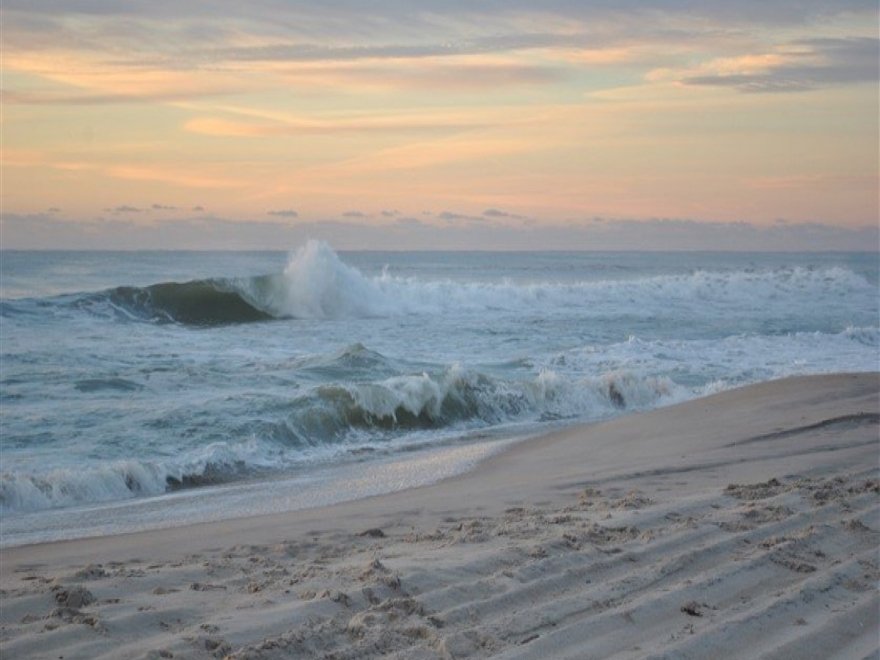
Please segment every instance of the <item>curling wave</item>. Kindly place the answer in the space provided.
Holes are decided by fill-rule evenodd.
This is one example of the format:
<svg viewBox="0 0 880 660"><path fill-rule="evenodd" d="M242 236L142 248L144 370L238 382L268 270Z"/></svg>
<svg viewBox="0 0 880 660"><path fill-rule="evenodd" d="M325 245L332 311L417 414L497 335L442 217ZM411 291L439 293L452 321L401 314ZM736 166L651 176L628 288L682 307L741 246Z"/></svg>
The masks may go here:
<svg viewBox="0 0 880 660"><path fill-rule="evenodd" d="M378 381L323 385L295 400L292 405L291 423L297 437L330 439L343 437L353 430L407 431L465 425L485 426L515 421L545 421L585 416L598 417L623 409L637 409L655 405L662 399L685 394L667 378L640 376L627 372L612 372L597 378L569 379L549 369L542 370L534 378L522 380L503 379L454 365L437 374L425 373L397 376Z"/></svg>
<svg viewBox="0 0 880 660"><path fill-rule="evenodd" d="M610 415L622 408L639 409L686 397L688 393L667 379L614 371L593 379L571 380L547 369L526 380L503 379L453 365L436 374L408 374L372 381L320 385L291 401L272 421L257 418L250 423L243 440L218 442L173 457L108 461L95 466L76 469L58 469L40 474L14 471L0 473L0 511L30 511L156 495L176 490L232 481L259 473L276 472L304 462L396 444L397 448L437 442L436 434L420 435L418 431L448 430L451 435L501 423L532 422L582 417L596 418ZM343 352L337 359L384 359L357 344Z"/></svg>
<svg viewBox="0 0 880 660"><path fill-rule="evenodd" d="M41 474L18 472L5 472L0 475L0 512L41 510L87 503L107 502L160 494L177 489L220 483L275 466L272 452L261 442L249 441L236 446L225 443L215 443L177 459L155 460L118 460L76 469L60 468Z"/></svg>
<svg viewBox="0 0 880 660"><path fill-rule="evenodd" d="M163 283L142 288L134 287L119 287L106 294L110 304L134 317L150 320L175 322L193 325L213 325L262 321L273 318L273 316L248 299L232 285L222 280L203 280L184 283Z"/></svg>
<svg viewBox="0 0 880 660"><path fill-rule="evenodd" d="M569 282L462 281L394 276L387 271L370 276L343 262L325 242L310 241L291 255L283 272L247 278L222 278L156 284L144 287L120 287L104 292L75 297L72 305L99 313L111 312L125 318L199 326L246 323L281 318L308 319L338 319L388 317L413 314L504 312L550 316L574 308L605 310L603 314L662 314L672 306L697 310L709 302L721 312L746 313L763 304L781 305L791 301L837 301L850 294L870 300L876 289L862 276L844 267L815 268L787 267L764 270L697 270L689 273L624 279L603 279ZM15 301L0 306L0 315L13 316L27 311ZM61 302L70 303L70 296L65 296Z"/></svg>
<svg viewBox="0 0 880 660"><path fill-rule="evenodd" d="M864 364L865 346L874 351L880 342L880 327L854 326L837 333L796 333L784 335L737 334L720 340L644 340L634 337L612 345L591 345L565 350L540 361L522 360L490 367L470 368L459 364L435 365L425 372L356 343L330 353L302 357L289 365L296 373L314 375L318 382L264 408L245 412L230 429L229 439L183 450L178 455L102 462L93 465L39 472L11 470L0 473L0 512L44 510L87 503L123 500L231 481L284 470L316 460L332 460L340 455L387 449L393 451L430 444L500 425L609 417L625 410L644 410L748 383L793 374L872 368ZM136 384L119 379L76 381L76 390L136 392ZM802 360L811 351L834 357L828 362L817 356L807 365ZM674 374L674 379L656 373Z"/></svg>

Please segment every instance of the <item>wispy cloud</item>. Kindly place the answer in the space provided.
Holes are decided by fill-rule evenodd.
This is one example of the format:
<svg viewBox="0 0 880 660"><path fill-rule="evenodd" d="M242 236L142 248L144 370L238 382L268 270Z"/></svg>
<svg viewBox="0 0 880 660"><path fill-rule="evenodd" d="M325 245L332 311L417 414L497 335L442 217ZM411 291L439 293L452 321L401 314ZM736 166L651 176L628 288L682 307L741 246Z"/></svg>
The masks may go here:
<svg viewBox="0 0 880 660"><path fill-rule="evenodd" d="M142 164L121 163L109 165L88 165L93 169L98 169L111 178L138 181L154 181L168 184L175 187L216 189L221 188L237 188L247 186L245 182L228 175L214 175L201 171L196 171L181 165L172 163Z"/></svg>
<svg viewBox="0 0 880 660"><path fill-rule="evenodd" d="M484 220L483 217L449 211L444 211L437 214L436 217L447 222L456 222L460 221L473 222L479 222Z"/></svg>
<svg viewBox="0 0 880 660"><path fill-rule="evenodd" d="M493 61L485 56L472 56L467 58L457 57L395 60L387 63L371 61L367 63L290 67L274 73L289 83L299 86L321 88L340 86L367 91L378 92L393 90L435 90L472 92L515 87L532 87L564 82L571 74L568 63L536 65L517 61L513 58Z"/></svg>
<svg viewBox="0 0 880 660"><path fill-rule="evenodd" d="M199 92L196 88L161 91L133 90L129 93L117 94L65 93L38 91L26 91L6 90L0 91L0 102L11 105L50 106L82 106L138 104L146 102L170 102L188 100L198 97L214 96L230 92L232 88L205 90Z"/></svg>
<svg viewBox="0 0 880 660"><path fill-rule="evenodd" d="M126 3L106 12L87 0L35 4L16 0L4 6L4 68L63 84L65 89L43 89L6 84L3 101L10 104L47 105L86 105L177 101L276 89L280 83L315 89L438 89L482 91L492 88L562 84L584 69L638 61L642 67L655 66L683 47L736 50L760 40L744 38L744 27L791 27L852 15L876 19L876 3L859 0L796 0L726 2L606 0L559 0L535 5L524 2L415 1L402 10L397 0L380 0L366 13L349 1L320 4L270 0L248 3L248 12L227 2L216 3L216 20L192 2L158 2L152 7ZM712 60L679 78L689 86L726 86L747 91L790 90L876 79L877 39L831 38L819 35L798 45L813 54L812 60L788 51L781 65L758 71L714 70ZM307 131L346 130L344 122L330 127L315 119L273 124L232 122L221 117L197 116L188 121L189 130L217 136L282 134ZM354 123L347 130L393 130L395 125ZM401 130L443 128L443 124L395 126ZM729 57L750 57L749 53L737 52ZM175 22L161 20L173 14Z"/></svg>
<svg viewBox="0 0 880 660"><path fill-rule="evenodd" d="M377 0L368 7L357 0L156 1L103 3L92 0L5 0L2 7L5 209L23 213L52 203L85 219L89 212L135 199L144 212L110 219L159 220L184 212L147 202L158 199L206 218L196 202L211 198L210 209L279 226L300 225L264 215L293 203L305 217L340 218L339 209L373 209L369 218L349 218L403 228L413 209L452 209L436 216L419 216L425 226L496 240L495 230L573 216L662 214L767 221L782 215L802 220L818 216L849 226L876 217L877 0L549 0L539 3L522 0ZM762 93L812 89L810 96ZM36 203L32 190L51 191L51 196Z"/></svg>
<svg viewBox="0 0 880 660"><path fill-rule="evenodd" d="M129 205L121 205L114 207L110 208L106 208L105 211L111 213L115 214L132 213L141 213L143 209Z"/></svg>
<svg viewBox="0 0 880 660"><path fill-rule="evenodd" d="M494 208L484 210L482 215L488 218L505 218L517 220L524 220L529 219L525 216L508 212Z"/></svg>
<svg viewBox="0 0 880 660"><path fill-rule="evenodd" d="M700 22L710 19L718 21L796 24L839 14L876 10L876 4L870 0L743 0L733 3L722 0L546 0L539 4L525 0L492 0L476 3L466 0L415 0L405 3L395 0L375 0L365 12L362 3L355 0L335 0L319 4L306 0L254 0L245 4L228 0L216 0L208 7L201 3L168 0L134 3L98 3L91 0L44 0L38 3L27 0L4 0L5 11L28 13L36 29L56 17L71 13L105 20L162 22L174 18L173 30L182 36L209 38L235 31L230 28L223 28L221 19L266 24L266 30L276 34L285 31L317 34L324 38L360 28L367 33L378 26L424 30L455 19L466 21L493 18L500 22L517 18L527 22L538 16L557 16L568 21L607 18L636 13L655 15L659 12L690 17ZM359 19L354 23L346 19L355 15ZM314 33L315 27L324 27L319 33ZM203 24L190 27L190 22Z"/></svg>
<svg viewBox="0 0 880 660"><path fill-rule="evenodd" d="M462 121L453 117L439 117L397 116L387 116L348 118L340 118L328 120L311 118L291 118L256 121L233 120L217 117L195 117L185 122L184 129L191 132L207 135L230 137L273 137L289 135L365 132L427 132L465 130L481 127L478 123L472 121Z"/></svg>
<svg viewBox="0 0 880 660"><path fill-rule="evenodd" d="M399 86L487 86L552 82L567 74L565 68L547 62L515 61L479 64L480 57L535 51L564 51L570 64L572 52L583 52L582 62L595 65L626 60L627 46L634 44L682 44L722 32L735 33L745 26L795 26L830 17L876 13L876 3L860 0L795 0L723 2L697 2L693 0L595 0L534 3L514 2L415 1L403 7L395 0L380 0L365 13L362 6L350 1L326 3L269 0L247 3L247 9L230 2L213 2L211 13L195 2L116 3L112 8L100 7L90 0L34 2L11 0L4 4L4 67L25 71L78 87L82 93L43 92L21 89L9 89L7 102L53 104L119 103L139 99L169 100L255 89L268 82L246 72L318 79L321 74ZM360 66L321 71L306 65L346 63ZM464 56L479 56L474 63L442 66ZM421 61L421 74L401 63Z"/></svg>
<svg viewBox="0 0 880 660"><path fill-rule="evenodd" d="M685 76L680 81L687 85L721 86L731 87L744 92L782 92L811 90L830 86L854 83L877 83L880 72L880 40L873 38L832 39L826 38L794 42L769 53L711 61L704 66L706 72L696 75Z"/></svg>
<svg viewBox="0 0 880 660"><path fill-rule="evenodd" d="M283 209L281 210L273 210L267 211L267 215L285 218L296 218L299 216L298 212L292 209Z"/></svg>

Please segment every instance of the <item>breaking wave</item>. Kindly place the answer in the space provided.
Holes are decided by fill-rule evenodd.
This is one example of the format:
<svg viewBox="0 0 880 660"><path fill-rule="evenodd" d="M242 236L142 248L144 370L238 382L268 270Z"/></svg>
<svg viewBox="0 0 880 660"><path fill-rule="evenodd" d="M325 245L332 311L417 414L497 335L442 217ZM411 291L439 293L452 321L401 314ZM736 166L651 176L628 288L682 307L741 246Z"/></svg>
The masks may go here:
<svg viewBox="0 0 880 660"><path fill-rule="evenodd" d="M473 431L506 425L607 418L620 412L653 408L749 383L793 374L865 369L864 349L880 346L880 327L850 327L839 333L796 333L785 335L737 335L718 340L643 340L633 337L615 344L565 350L535 364L525 359L489 368L468 368L457 363L422 371L357 343L335 352L301 357L289 366L298 373L315 375L320 384L300 390L271 410L248 415L228 440L182 450L179 455L148 459L110 460L92 466L35 473L11 470L0 473L0 512L38 510L163 494L170 491L226 482L281 471L305 463L385 448L393 450L435 443L442 437L456 438ZM137 384L118 378L75 381L78 391L136 391ZM820 346L834 348L817 352L834 357L829 361L817 357L805 365L803 356ZM719 364L724 377L712 376Z"/></svg>
<svg viewBox="0 0 880 660"><path fill-rule="evenodd" d="M72 305L100 313L110 312L124 318L198 326L209 326L254 322L280 318L311 319L371 318L416 314L468 313L481 311L554 314L572 307L604 309L608 313L636 310L660 311L671 306L700 306L710 301L721 310L752 311L756 306L807 297L834 300L851 294L873 296L876 289L862 276L844 267L815 268L803 267L707 271L699 270L685 274L569 282L465 281L394 276L387 271L370 276L343 262L325 242L310 241L290 256L284 272L247 278L222 278L156 284L144 287L121 286L104 292L74 297ZM16 302L4 302L0 313L6 317L25 312ZM62 301L70 305L70 297L64 296Z"/></svg>
<svg viewBox="0 0 880 660"><path fill-rule="evenodd" d="M173 458L107 461L95 467L56 470L46 473L3 472L0 476L0 511L27 511L156 495L175 490L226 482L261 473L278 471L306 461L403 442L405 446L437 442L436 434L419 435L418 431L449 430L451 435L501 423L532 422L583 417L597 418L611 415L623 408L639 409L687 397L687 393L667 379L617 372L590 379L570 380L548 369L527 380L507 380L453 365L439 372L400 375L373 381L320 385L292 400L274 420L255 421L242 442L216 442ZM383 357L356 344L337 357L344 361L384 361Z"/></svg>
<svg viewBox="0 0 880 660"><path fill-rule="evenodd" d="M166 321L192 325L214 325L240 323L269 320L273 316L245 298L234 286L221 280L204 280L184 283L163 283L142 288L132 287L119 287L106 294L107 301L114 307L134 317L147 320Z"/></svg>
<svg viewBox="0 0 880 660"><path fill-rule="evenodd" d="M181 458L164 460L116 460L85 468L60 468L40 475L17 472L4 472L0 477L0 511L31 511L70 506L78 504L114 501L161 494L175 489L219 483L271 467L271 455L260 442L250 441L234 447L226 443L215 443Z"/></svg>

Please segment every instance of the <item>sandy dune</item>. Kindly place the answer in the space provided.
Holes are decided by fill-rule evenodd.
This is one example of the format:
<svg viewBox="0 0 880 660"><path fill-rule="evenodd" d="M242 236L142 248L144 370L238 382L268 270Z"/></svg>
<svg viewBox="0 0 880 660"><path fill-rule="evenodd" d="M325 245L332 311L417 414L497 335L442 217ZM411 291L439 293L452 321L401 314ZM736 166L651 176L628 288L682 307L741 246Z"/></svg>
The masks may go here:
<svg viewBox="0 0 880 660"><path fill-rule="evenodd" d="M605 658L609 657L754 658L877 658L880 623L880 467L880 378L875 374L795 378L748 387L652 412L556 433L515 446L465 475L433 486L321 509L145 533L3 550L0 652L4 658L485 658Z"/></svg>

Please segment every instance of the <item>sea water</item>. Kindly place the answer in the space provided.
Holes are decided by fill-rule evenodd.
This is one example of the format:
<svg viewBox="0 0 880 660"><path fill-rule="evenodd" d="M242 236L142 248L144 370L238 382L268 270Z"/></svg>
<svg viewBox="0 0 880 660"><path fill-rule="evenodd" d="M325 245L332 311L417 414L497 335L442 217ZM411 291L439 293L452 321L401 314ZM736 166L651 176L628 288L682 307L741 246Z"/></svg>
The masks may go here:
<svg viewBox="0 0 880 660"><path fill-rule="evenodd" d="M309 507L411 487L462 472L509 441L554 428L657 407L741 385L790 375L878 369L878 262L876 254L337 252L322 242L310 242L290 252L1 252L0 259L0 541L4 545L113 533Z"/></svg>

